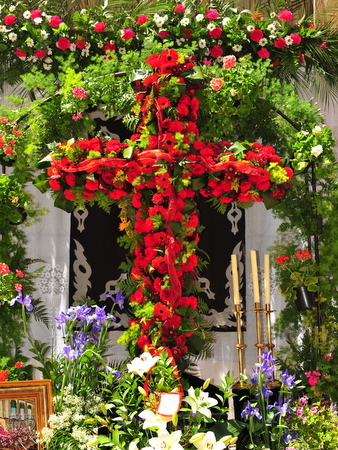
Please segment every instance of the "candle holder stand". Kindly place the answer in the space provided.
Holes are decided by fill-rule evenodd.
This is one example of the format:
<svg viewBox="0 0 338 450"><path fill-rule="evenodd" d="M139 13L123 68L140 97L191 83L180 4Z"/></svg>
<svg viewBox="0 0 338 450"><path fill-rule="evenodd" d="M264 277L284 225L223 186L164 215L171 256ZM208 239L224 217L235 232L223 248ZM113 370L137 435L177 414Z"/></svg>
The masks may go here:
<svg viewBox="0 0 338 450"><path fill-rule="evenodd" d="M262 343L262 330L261 313L265 311L258 302L255 302L255 308L251 311L255 312L256 316L256 336L257 342L255 345L256 349L257 347L258 356L262 356L262 351L263 347L265 347L264 343Z"/></svg>
<svg viewBox="0 0 338 450"><path fill-rule="evenodd" d="M244 357L243 352L246 347L246 346L243 342L242 326L242 322L241 318L244 311L241 310L241 304L235 304L235 310L234 314L236 315L236 324L237 338L237 342L236 347L238 351L238 355L239 373L240 374L244 373ZM241 381L237 382L241 384Z"/></svg>

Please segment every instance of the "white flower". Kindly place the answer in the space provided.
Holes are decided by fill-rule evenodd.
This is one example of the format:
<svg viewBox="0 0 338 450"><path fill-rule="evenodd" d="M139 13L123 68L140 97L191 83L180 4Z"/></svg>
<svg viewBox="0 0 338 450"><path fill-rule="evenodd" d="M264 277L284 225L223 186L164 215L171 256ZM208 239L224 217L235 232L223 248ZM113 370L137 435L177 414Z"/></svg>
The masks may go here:
<svg viewBox="0 0 338 450"><path fill-rule="evenodd" d="M36 57L32 55L28 57L27 60L34 63L37 62L37 57Z"/></svg>
<svg viewBox="0 0 338 450"><path fill-rule="evenodd" d="M276 31L276 27L275 24L272 23L267 26L267 30L268 30L273 33L274 32Z"/></svg>
<svg viewBox="0 0 338 450"><path fill-rule="evenodd" d="M254 31L255 29L256 28L252 25L248 25L250 26L247 26L247 31L250 32Z"/></svg>
<svg viewBox="0 0 338 450"><path fill-rule="evenodd" d="M91 45L91 43L90 42L86 42L85 47L86 49L90 49Z"/></svg>
<svg viewBox="0 0 338 450"><path fill-rule="evenodd" d="M124 55L126 53L126 49L122 47L118 49L119 54Z"/></svg>
<svg viewBox="0 0 338 450"><path fill-rule="evenodd" d="M319 126L315 126L315 127L312 131L313 134L316 135L320 135L322 132L322 128Z"/></svg>
<svg viewBox="0 0 338 450"><path fill-rule="evenodd" d="M26 10L23 14L23 16L25 19L29 19L30 17L30 11Z"/></svg>
<svg viewBox="0 0 338 450"><path fill-rule="evenodd" d="M222 25L225 26L232 20L228 17L225 17L222 21Z"/></svg>
<svg viewBox="0 0 338 450"><path fill-rule="evenodd" d="M201 48L205 48L206 46L206 40L204 39L200 39L198 42L199 47Z"/></svg>
<svg viewBox="0 0 338 450"><path fill-rule="evenodd" d="M206 392L197 390L197 392L200 392L197 398L196 393L193 387L188 388L188 396L182 399L189 404L193 413L199 412L209 418L211 418L211 412L209 408L217 405L218 401L213 398L209 398L209 394Z"/></svg>
<svg viewBox="0 0 338 450"><path fill-rule="evenodd" d="M86 57L90 56L89 55L89 49L87 48L83 49L82 48L81 55L81 56Z"/></svg>
<svg viewBox="0 0 338 450"><path fill-rule="evenodd" d="M51 64L53 62L52 58L48 57L44 59L46 60L44 62L48 64Z"/></svg>
<svg viewBox="0 0 338 450"><path fill-rule="evenodd" d="M144 373L148 373L150 369L154 366L160 357L158 356L153 357L149 352L145 352L140 355L140 356L133 359L130 364L127 364L128 371L139 375L143 375Z"/></svg>
<svg viewBox="0 0 338 450"><path fill-rule="evenodd" d="M190 19L186 17L184 17L180 22L181 25L184 26L188 26L190 22Z"/></svg>
<svg viewBox="0 0 338 450"><path fill-rule="evenodd" d="M208 31L211 31L215 29L216 27L216 25L214 23L210 22L207 26Z"/></svg>
<svg viewBox="0 0 338 450"><path fill-rule="evenodd" d="M0 32L6 32L7 30L6 31L6 26L2 25L0 25Z"/></svg>
<svg viewBox="0 0 338 450"><path fill-rule="evenodd" d="M196 14L195 20L198 22L202 21L204 19L204 15L202 14L198 14L197 16Z"/></svg>
<svg viewBox="0 0 338 450"><path fill-rule="evenodd" d="M38 25L39 24L41 24L43 20L42 17L37 17L33 19L34 23Z"/></svg>
<svg viewBox="0 0 338 450"><path fill-rule="evenodd" d="M242 45L236 44L232 47L232 50L236 52L240 52L242 49Z"/></svg>
<svg viewBox="0 0 338 450"><path fill-rule="evenodd" d="M158 437L149 439L149 444L156 450L183 450L183 447L178 443L181 437L182 431L175 431L171 434L166 430L160 430L158 433Z"/></svg>
<svg viewBox="0 0 338 450"><path fill-rule="evenodd" d="M27 38L26 44L28 47L32 47L34 46L34 42L33 39L29 38L28 40Z"/></svg>
<svg viewBox="0 0 338 450"><path fill-rule="evenodd" d="M15 11L16 7L15 5L11 5L9 8L10 13L11 12Z"/></svg>
<svg viewBox="0 0 338 450"><path fill-rule="evenodd" d="M284 38L287 45L292 45L293 41L291 37L292 36L286 35L288 36L284 36L286 37Z"/></svg>
<svg viewBox="0 0 338 450"><path fill-rule="evenodd" d="M104 44L102 42L98 42L97 45L98 48L103 48Z"/></svg>
<svg viewBox="0 0 338 450"><path fill-rule="evenodd" d="M219 441L216 441L216 438L214 433L210 431L206 432L208 433L202 433L203 437L198 440L194 443L194 437L191 438L191 442L193 442L193 443L198 450L221 450L225 448L226 446L223 442ZM195 437L197 436L197 440L199 436L196 435L195 435Z"/></svg>
<svg viewBox="0 0 338 450"><path fill-rule="evenodd" d="M167 20L167 15L163 16L158 16L160 15L156 14L154 16L154 21L157 27L160 28L162 27Z"/></svg>
<svg viewBox="0 0 338 450"><path fill-rule="evenodd" d="M319 145L312 147L311 152L311 154L315 156L316 157L320 155L323 151L323 149L322 145L319 144Z"/></svg>
<svg viewBox="0 0 338 450"><path fill-rule="evenodd" d="M232 88L231 90L230 88L230 95L234 97L235 96L239 93L238 92L237 90Z"/></svg>
<svg viewBox="0 0 338 450"><path fill-rule="evenodd" d="M275 12L271 12L270 15L271 18L275 18L276 17L276 13Z"/></svg>
<svg viewBox="0 0 338 450"><path fill-rule="evenodd" d="M220 56L216 58L216 62L221 63L223 62L223 58L224 57Z"/></svg>
<svg viewBox="0 0 338 450"><path fill-rule="evenodd" d="M45 40L48 39L49 35L50 34L45 31L45 30L41 30L40 33L41 37Z"/></svg>
<svg viewBox="0 0 338 450"><path fill-rule="evenodd" d="M8 38L9 40L14 42L15 41L17 40L17 34L12 32L8 34Z"/></svg>
<svg viewBox="0 0 338 450"><path fill-rule="evenodd" d="M258 43L260 46L264 47L268 42L269 41L265 38L261 38Z"/></svg>
<svg viewBox="0 0 338 450"><path fill-rule="evenodd" d="M222 40L218 40L217 43L218 45L222 45L223 43L223 41Z"/></svg>
<svg viewBox="0 0 338 450"><path fill-rule="evenodd" d="M71 43L69 49L70 51L74 52L78 49L77 48L75 43Z"/></svg>
<svg viewBox="0 0 338 450"><path fill-rule="evenodd" d="M48 47L46 52L48 56L49 55L52 55L53 53L53 49L49 47Z"/></svg>
<svg viewBox="0 0 338 450"><path fill-rule="evenodd" d="M139 415L140 418L144 419L143 428L144 429L155 427L157 427L160 429L166 429L167 419L161 415L157 414L150 410L143 410Z"/></svg>

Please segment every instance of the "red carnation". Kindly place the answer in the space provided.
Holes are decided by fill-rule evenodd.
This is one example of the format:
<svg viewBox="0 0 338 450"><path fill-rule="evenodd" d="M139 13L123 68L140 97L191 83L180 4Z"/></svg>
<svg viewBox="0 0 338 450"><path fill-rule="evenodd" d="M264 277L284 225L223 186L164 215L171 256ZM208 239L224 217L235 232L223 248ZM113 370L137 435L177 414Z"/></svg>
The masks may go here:
<svg viewBox="0 0 338 450"><path fill-rule="evenodd" d="M94 31L97 32L104 32L107 24L104 22L96 22L94 25Z"/></svg>
<svg viewBox="0 0 338 450"><path fill-rule="evenodd" d="M283 10L279 12L278 17L281 20L283 20L287 22L292 20L293 16L292 12L288 10Z"/></svg>
<svg viewBox="0 0 338 450"><path fill-rule="evenodd" d="M215 45L210 49L209 54L214 58L216 58L223 55L223 51L221 47L219 45Z"/></svg>
<svg viewBox="0 0 338 450"><path fill-rule="evenodd" d="M286 45L286 43L285 39L280 37L281 38L279 38L274 42L274 46L281 49L285 47Z"/></svg>
<svg viewBox="0 0 338 450"><path fill-rule="evenodd" d="M170 33L166 30L161 30L160 32L159 30L158 36L162 39L163 39L168 36L169 36Z"/></svg>
<svg viewBox="0 0 338 450"><path fill-rule="evenodd" d="M51 26L53 28L58 28L62 22L61 18L58 16L52 16L50 17L49 26Z"/></svg>
<svg viewBox="0 0 338 450"><path fill-rule="evenodd" d="M75 42L76 47L80 49L81 50L83 50L86 46L86 42L81 40L79 40Z"/></svg>
<svg viewBox="0 0 338 450"><path fill-rule="evenodd" d="M259 29L256 29L250 32L250 38L252 41L259 42L264 36L263 31Z"/></svg>
<svg viewBox="0 0 338 450"><path fill-rule="evenodd" d="M121 32L121 37L126 41L132 40L135 35L135 32L131 29L122 29Z"/></svg>
<svg viewBox="0 0 338 450"><path fill-rule="evenodd" d="M34 56L40 58L42 58L46 56L46 52L43 50L35 50L34 52Z"/></svg>
<svg viewBox="0 0 338 450"><path fill-rule="evenodd" d="M137 21L138 25L142 25L148 21L149 19L146 15L142 14L139 17L138 15Z"/></svg>
<svg viewBox="0 0 338 450"><path fill-rule="evenodd" d="M16 19L17 19L15 15L9 14L4 17L3 21L6 26L8 26L12 25L16 23Z"/></svg>
<svg viewBox="0 0 338 450"><path fill-rule="evenodd" d="M49 184L52 190L57 190L61 189L61 185L60 182L54 179L50 179L52 180L49 180Z"/></svg>
<svg viewBox="0 0 338 450"><path fill-rule="evenodd" d="M15 50L14 53L17 57L21 58L25 58L27 55L27 53L23 51L19 48Z"/></svg>
<svg viewBox="0 0 338 450"><path fill-rule="evenodd" d="M212 10L207 11L205 15L205 17L209 20L214 20L218 18L219 18L219 13L216 9L212 9Z"/></svg>
<svg viewBox="0 0 338 450"><path fill-rule="evenodd" d="M42 15L42 11L40 10L33 10L32 12L31 10L30 17L32 20L36 18L40 18Z"/></svg>
<svg viewBox="0 0 338 450"><path fill-rule="evenodd" d="M66 50L70 48L71 43L69 39L65 37L62 37L57 41L56 46L61 50Z"/></svg>
<svg viewBox="0 0 338 450"><path fill-rule="evenodd" d="M292 40L292 43L295 44L300 44L302 40L302 38L299 34L295 33L292 33L290 36Z"/></svg>
<svg viewBox="0 0 338 450"><path fill-rule="evenodd" d="M174 10L175 13L182 12L182 13L185 12L185 8L183 4L177 4Z"/></svg>
<svg viewBox="0 0 338 450"><path fill-rule="evenodd" d="M261 49L257 52L257 54L258 56L263 59L266 59L270 57L270 53L267 49L263 48Z"/></svg>
<svg viewBox="0 0 338 450"><path fill-rule="evenodd" d="M213 29L208 31L208 33L212 38L217 39L221 36L223 31L222 28L218 27L216 27Z"/></svg>

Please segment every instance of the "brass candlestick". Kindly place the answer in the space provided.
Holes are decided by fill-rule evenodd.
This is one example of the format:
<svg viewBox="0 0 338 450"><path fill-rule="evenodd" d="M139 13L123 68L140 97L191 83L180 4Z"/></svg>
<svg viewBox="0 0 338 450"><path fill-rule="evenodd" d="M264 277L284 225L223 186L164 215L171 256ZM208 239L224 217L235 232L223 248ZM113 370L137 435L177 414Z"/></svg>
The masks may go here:
<svg viewBox="0 0 338 450"><path fill-rule="evenodd" d="M264 347L264 343L262 343L262 332L261 317L261 313L265 311L258 302L255 302L255 307L252 311L256 312L256 336L257 342L254 347L256 347L258 352L258 356L262 356L262 348Z"/></svg>
<svg viewBox="0 0 338 450"><path fill-rule="evenodd" d="M272 356L273 354L273 349L275 346L272 342L271 320L271 313L275 311L271 310L270 304L266 304L265 307L264 313L266 314L266 326L267 338L267 342L266 346L269 352L270 350L271 352Z"/></svg>
<svg viewBox="0 0 338 450"><path fill-rule="evenodd" d="M245 312L241 310L241 304L235 304L235 310L234 314L236 315L237 340L237 342L236 347L238 351L238 354L239 374L243 374L244 372L244 357L243 352L246 347L246 346L243 342L242 326L241 316ZM245 383L241 380L240 380L232 387L234 388L243 387Z"/></svg>

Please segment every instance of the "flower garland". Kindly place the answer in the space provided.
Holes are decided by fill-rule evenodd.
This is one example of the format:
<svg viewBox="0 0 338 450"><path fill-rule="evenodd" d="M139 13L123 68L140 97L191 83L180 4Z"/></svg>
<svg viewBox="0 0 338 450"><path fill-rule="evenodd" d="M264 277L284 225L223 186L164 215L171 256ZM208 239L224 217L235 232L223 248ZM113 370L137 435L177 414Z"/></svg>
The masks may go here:
<svg viewBox="0 0 338 450"><path fill-rule="evenodd" d="M22 11L14 5L3 9L0 19L0 48L18 63L32 63L44 72L57 72L59 63L57 57L72 54L81 66L90 64L90 55L101 54L108 59L113 51L121 57L129 51L142 48L146 39L150 43L180 47L190 46L197 49L201 60L217 61L222 57L235 52L238 57L251 53L255 59L271 59L273 65L283 67L292 65L296 69L301 64L314 64L310 48L317 47L316 54L332 51L332 43L328 44L325 32L316 28L315 24L302 20L295 24L293 14L287 10L272 12L266 16L261 12L240 11L229 6L223 7L221 12L207 7L193 11L183 3L169 2L168 7L163 11L150 15L141 14L134 18L132 14L100 11L92 9L84 9L75 13L72 20L77 24L74 28L64 22L62 18L40 10ZM122 22L125 28L119 27Z"/></svg>
<svg viewBox="0 0 338 450"><path fill-rule="evenodd" d="M255 143L204 142L197 126L199 103L195 90L199 85L191 81L188 75L194 72L195 60L171 49L148 56L147 62L154 71L137 85L136 97L137 103L133 112L140 118L136 133L124 144L114 140L105 141L100 137L58 144L55 151L51 156L51 165L47 170L48 183L56 195L81 207L96 201L105 205L104 200L108 197L111 203L116 202L121 209L122 227L127 233L123 241L129 247L133 262L130 274L132 288L129 299L134 318L130 322L130 327L118 341L128 346L130 352L135 345L141 350L148 348L168 347L176 359L182 358L196 346L197 335L201 339L205 325L201 321L198 309L197 287L195 281L198 270L199 217L196 202L197 190L202 196L213 198L221 205L236 201L243 204L263 201L263 194L280 199L288 188L292 173L291 169L282 167L280 159L273 148Z"/></svg>

